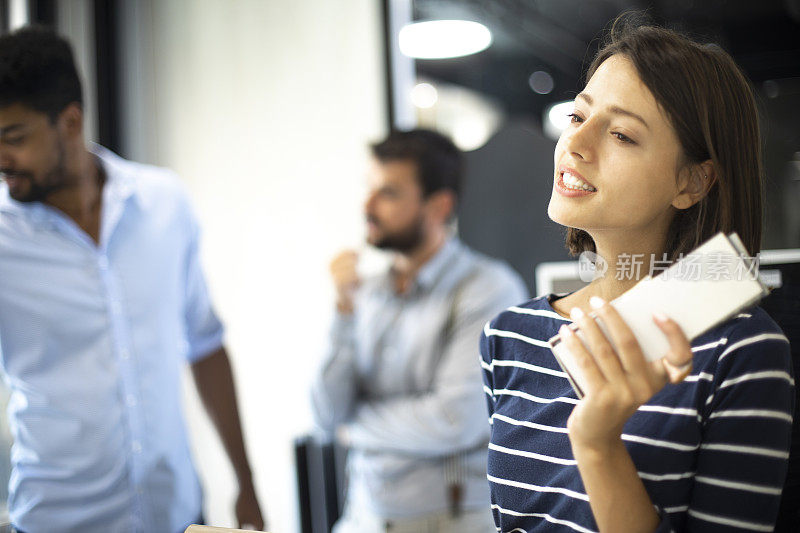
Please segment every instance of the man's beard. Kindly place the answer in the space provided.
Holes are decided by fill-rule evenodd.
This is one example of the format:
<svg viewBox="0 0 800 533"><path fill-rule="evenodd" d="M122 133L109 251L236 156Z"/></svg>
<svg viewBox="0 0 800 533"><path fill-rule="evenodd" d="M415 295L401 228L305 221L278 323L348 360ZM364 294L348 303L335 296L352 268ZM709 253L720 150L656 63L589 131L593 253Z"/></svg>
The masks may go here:
<svg viewBox="0 0 800 533"><path fill-rule="evenodd" d="M408 227L403 230L390 234L385 234L378 240L372 244L377 248L383 250L390 250L402 253L407 253L412 251L419 247L423 240L423 229L424 225L423 218L420 216L413 221ZM371 219L374 223L378 223L378 220Z"/></svg>
<svg viewBox="0 0 800 533"><path fill-rule="evenodd" d="M22 195L12 193L10 189L9 192L11 198L18 202L27 203L39 201L43 202L51 195L66 186L65 152L63 145L59 142L58 149L58 159L55 167L45 174L43 178L38 181L34 180L33 174L29 172L6 169L0 169L1 174L12 177L28 181L28 190Z"/></svg>

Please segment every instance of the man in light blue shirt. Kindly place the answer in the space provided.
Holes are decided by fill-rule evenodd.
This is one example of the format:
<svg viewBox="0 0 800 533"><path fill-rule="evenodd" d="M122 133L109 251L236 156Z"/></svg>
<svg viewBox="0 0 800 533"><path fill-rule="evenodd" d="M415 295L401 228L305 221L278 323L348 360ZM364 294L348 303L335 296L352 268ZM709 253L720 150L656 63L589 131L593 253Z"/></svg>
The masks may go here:
<svg viewBox="0 0 800 533"><path fill-rule="evenodd" d="M502 310L527 298L523 281L508 265L474 252L450 234L448 222L454 214L461 176L461 154L449 139L429 130L395 132L374 147L365 212L368 224L368 243L394 253L391 268L376 277L359 278L355 252L342 252L330 265L338 299L329 353L323 361L311 395L317 425L350 447L346 511L335 527L335 533L494 533L485 468L489 433L483 409L485 403L479 363L479 339L484 324Z"/></svg>
<svg viewBox="0 0 800 533"><path fill-rule="evenodd" d="M14 439L9 505L13 525L23 532L176 532L201 519L201 490L191 458L181 407L180 379L183 360L190 363L199 394L219 432L240 483L236 511L240 525L263 526L243 442L229 361L222 343L223 329L212 308L198 257L199 229L179 182L170 171L126 161L97 145L84 145L81 89L69 44L49 31L25 29L0 38L0 167L5 183L0 186L0 353L10 391L9 418Z"/></svg>

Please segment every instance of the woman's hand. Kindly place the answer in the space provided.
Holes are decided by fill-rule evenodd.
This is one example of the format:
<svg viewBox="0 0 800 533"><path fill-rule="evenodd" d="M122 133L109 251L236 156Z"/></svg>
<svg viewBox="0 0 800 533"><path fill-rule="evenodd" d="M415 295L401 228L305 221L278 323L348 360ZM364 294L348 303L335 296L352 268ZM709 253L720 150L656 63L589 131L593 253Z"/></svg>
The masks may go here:
<svg viewBox="0 0 800 533"><path fill-rule="evenodd" d="M690 343L676 322L660 314L652 316L655 322L668 338L671 350L663 359L647 362L633 333L615 309L598 297L592 297L589 302L604 325L617 352L594 319L575 307L571 312L572 319L584 334L586 347L567 325L561 327L560 333L567 349L573 354L585 377L584 398L574 409L568 421L569 435L573 447L602 452L619 444L623 426L636 410L669 382L679 383L691 372L692 355Z"/></svg>

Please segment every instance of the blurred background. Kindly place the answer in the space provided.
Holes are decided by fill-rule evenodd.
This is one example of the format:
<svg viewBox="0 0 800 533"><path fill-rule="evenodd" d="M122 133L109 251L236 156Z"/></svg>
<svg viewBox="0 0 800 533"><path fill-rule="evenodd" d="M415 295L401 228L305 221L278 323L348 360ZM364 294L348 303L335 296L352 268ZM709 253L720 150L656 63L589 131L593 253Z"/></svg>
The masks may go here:
<svg viewBox="0 0 800 533"><path fill-rule="evenodd" d="M292 440L312 427L306 395L311 376L324 349L333 296L327 273L328 259L342 247L360 245L363 233L361 207L365 186L367 146L393 127L425 126L448 133L467 154L468 172L458 224L462 239L476 249L511 262L535 294L534 269L543 262L567 260L562 229L547 219L555 142L569 110L558 107L581 90L583 73L608 22L624 11L643 8L657 21L728 49L753 82L761 110L767 177L765 249L800 248L800 0L664 0L660 1L582 0L107 0L0 0L0 24L5 32L31 22L53 26L72 41L83 76L88 137L127 158L175 169L187 184L205 231L202 257L217 308L225 323L256 484L273 532L300 532ZM204 415L191 385L184 393L196 460L206 492L205 513L208 524L232 526L235 483L222 448ZM7 477L7 457L0 472Z"/></svg>

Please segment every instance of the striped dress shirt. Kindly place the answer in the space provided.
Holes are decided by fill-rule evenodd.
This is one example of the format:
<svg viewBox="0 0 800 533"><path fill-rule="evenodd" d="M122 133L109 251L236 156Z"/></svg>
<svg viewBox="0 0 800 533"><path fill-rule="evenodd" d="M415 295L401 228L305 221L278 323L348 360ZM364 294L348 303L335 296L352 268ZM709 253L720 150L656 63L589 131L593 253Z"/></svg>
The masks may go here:
<svg viewBox="0 0 800 533"><path fill-rule="evenodd" d="M666 386L628 420L621 435L646 489L662 520L657 531L772 531L786 473L795 396L788 340L763 310L755 306L692 341L695 365L690 376L680 384ZM548 296L508 309L486 325L481 341L482 364L491 429L488 464L491 502L498 531L511 533L549 531L590 532L598 530L570 446L566 422L578 399L545 342L570 320L554 312Z"/></svg>
<svg viewBox="0 0 800 533"><path fill-rule="evenodd" d="M450 239L420 270L411 289L405 295L397 295L390 272L364 281L356 295L356 313L352 316L338 315L333 325L330 351L323 360L312 391L312 406L316 422L326 433L343 432L351 449L348 459L348 507L358 514L370 513L385 519L413 518L449 510L448 457L461 456L463 498L461 502L463 510L487 509L488 489L485 478L486 444L490 435L484 419L480 369L477 364L478 343L484 322L506 307L526 299L526 290L520 277L507 265L470 250L457 239Z"/></svg>

